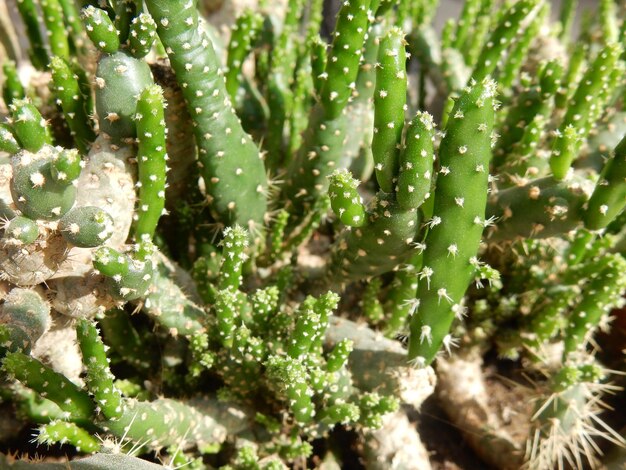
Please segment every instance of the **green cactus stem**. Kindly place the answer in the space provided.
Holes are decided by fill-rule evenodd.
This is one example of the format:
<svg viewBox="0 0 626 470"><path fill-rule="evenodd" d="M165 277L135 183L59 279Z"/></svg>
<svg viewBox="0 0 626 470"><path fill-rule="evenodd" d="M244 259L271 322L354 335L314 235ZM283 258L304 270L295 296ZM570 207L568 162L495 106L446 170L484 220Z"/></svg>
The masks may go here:
<svg viewBox="0 0 626 470"><path fill-rule="evenodd" d="M268 377L280 383L288 400L289 407L297 423L304 424L309 423L315 415L315 407L312 402L313 391L310 387L307 382L308 375L304 366L300 361L292 358L272 355L269 358L266 365Z"/></svg>
<svg viewBox="0 0 626 470"><path fill-rule="evenodd" d="M25 217L17 216L9 221L6 226L4 237L16 244L23 244L25 245L33 243L39 236L39 228L36 222Z"/></svg>
<svg viewBox="0 0 626 470"><path fill-rule="evenodd" d="M5 298L0 311L0 323L4 326L8 326L10 330L8 340L19 343L20 347L16 348L14 343L12 350L22 349L24 352L28 352L33 345L42 335L48 331L51 325L52 321L50 314L50 307L37 290L26 289L22 288L13 288Z"/></svg>
<svg viewBox="0 0 626 470"><path fill-rule="evenodd" d="M137 99L142 90L153 83L150 67L143 61L138 60L124 52L119 51L108 55L103 55L99 61L96 73L95 83L96 99L96 108L100 131L107 134L116 142L136 137L136 125L134 119L136 112Z"/></svg>
<svg viewBox="0 0 626 470"><path fill-rule="evenodd" d="M89 395L69 380L65 376L54 371L48 366L33 358L18 352L8 352L2 362L2 368L9 376L18 380L44 397L55 403L65 412L66 418L78 423L90 421L94 411L94 406Z"/></svg>
<svg viewBox="0 0 626 470"><path fill-rule="evenodd" d="M112 54L119 50L120 44L119 32L105 11L92 5L89 5L81 10L81 17L85 26L85 29L90 39L97 48L106 53Z"/></svg>
<svg viewBox="0 0 626 470"><path fill-rule="evenodd" d="M15 62L7 60L2 65L2 69L4 76L4 81L2 87L2 94L5 105L9 107L12 103L14 99L24 99L26 95L24 88L21 82L17 71Z"/></svg>
<svg viewBox="0 0 626 470"><path fill-rule="evenodd" d="M392 28L380 41L376 74L376 86L374 94L374 132L372 142L372 152L374 157L376 177L381 189L389 194L393 191L399 168L398 155L398 144L401 140L405 119L405 110L407 85L406 68L406 58L404 32L399 28Z"/></svg>
<svg viewBox="0 0 626 470"><path fill-rule="evenodd" d="M357 190L359 183L346 169L341 169L335 171L330 177L330 183L328 192L332 208L335 213L343 224L349 227L360 227L364 225L366 221L365 207L361 197Z"/></svg>
<svg viewBox="0 0 626 470"><path fill-rule="evenodd" d="M87 100L81 90L77 75L72 70L65 60L56 56L51 59L50 66L54 88L54 94L63 111L65 117L77 147L82 153L86 153L91 142L95 139L95 135L92 126L91 120L88 116L88 107Z"/></svg>
<svg viewBox="0 0 626 470"><path fill-rule="evenodd" d="M61 57L68 60L70 56L70 50L63 12L59 0L40 0L39 4L41 5L43 19L46 26L46 31L51 52L55 56Z"/></svg>
<svg viewBox="0 0 626 470"><path fill-rule="evenodd" d="M0 124L0 151L6 152L10 154L14 154L18 152L21 148L10 126L4 123Z"/></svg>
<svg viewBox="0 0 626 470"><path fill-rule="evenodd" d="M568 232L579 225L583 214L583 206L587 200L589 191L588 183L580 178L574 177L560 182L551 177L547 177L532 181L523 186L509 188L494 194L490 197L487 209L487 219L497 221L489 231L489 239L494 241L499 240L510 240L517 237L532 238L546 238Z"/></svg>
<svg viewBox="0 0 626 470"><path fill-rule="evenodd" d="M491 158L491 142L495 111L494 107L496 84L489 78L468 87L459 98L452 112L446 128L446 135L441 143L439 151L441 169L437 180L433 215L428 223L429 231L425 241L424 260L420 276L423 280L418 287L419 306L410 323L409 360L418 366L428 365L432 362L442 345L448 350L453 346L453 339L449 333L450 327L475 270L475 259L484 226L484 217L487 198L489 162Z"/></svg>
<svg viewBox="0 0 626 470"><path fill-rule="evenodd" d="M242 80L241 73L241 69L244 61L253 46L260 31L263 19L261 15L249 9L245 9L239 16L233 26L227 54L227 72L225 73L226 87L233 103L237 103L237 93Z"/></svg>
<svg viewBox="0 0 626 470"><path fill-rule="evenodd" d="M199 151L200 172L203 177L214 217L225 226L237 223L248 228L253 235L261 228L266 210L267 182L264 167L258 148L248 135L244 132L230 103L219 68L219 63L211 43L200 30L198 13L193 2L181 6L178 0L148 0L146 5L157 24L157 32L167 52L186 101L189 112L195 124L194 130Z"/></svg>
<svg viewBox="0 0 626 470"><path fill-rule="evenodd" d="M101 443L93 436L90 433L73 423L61 421L54 421L50 423L42 426L38 429L37 442L40 444L50 445L59 443L63 445L67 443L75 447L78 452L91 453L97 452L101 447Z"/></svg>
<svg viewBox="0 0 626 470"><path fill-rule="evenodd" d="M59 220L59 229L66 241L75 246L79 247L88 248L100 246L110 238L113 233L113 221L110 215L105 211L97 207L91 206L74 208Z"/></svg>
<svg viewBox="0 0 626 470"><path fill-rule="evenodd" d="M135 237L139 240L145 237L152 238L160 217L163 213L165 204L166 168L166 145L165 136L166 132L164 116L164 103L162 89L157 85L150 85L142 91L137 102L136 119L138 147L137 153L139 188L139 207L135 230Z"/></svg>
<svg viewBox="0 0 626 470"><path fill-rule="evenodd" d="M78 341L81 351L86 370L87 387L92 394L102 414L108 419L112 420L120 417L124 410L121 394L118 389L114 386L113 380L114 378L109 369L109 361L107 357L105 347L100 337L97 329L94 323L89 320L79 318L76 328Z"/></svg>
<svg viewBox="0 0 626 470"><path fill-rule="evenodd" d="M129 314L121 309L113 309L106 312L104 318L100 319L99 323L107 345L124 360L137 369L144 371L150 369L153 359L151 352L150 345L146 343L140 334L130 321Z"/></svg>
<svg viewBox="0 0 626 470"><path fill-rule="evenodd" d="M20 0L16 2L19 13L26 27L26 32L31 48L29 55L32 63L37 69L42 70L46 68L49 61L48 54L46 50L45 43L40 33L39 15L34 0Z"/></svg>
<svg viewBox="0 0 626 470"><path fill-rule="evenodd" d="M32 152L36 152L43 147L44 144L50 144L51 140L45 119L41 115L39 111L27 98L23 100L14 100L10 107L11 111L11 121L14 133L22 148Z"/></svg>
<svg viewBox="0 0 626 470"><path fill-rule="evenodd" d="M237 226L225 228L223 234L224 237L221 243L223 247L222 262L217 283L219 289L226 289L231 288L234 290L238 289L242 281L242 270L243 264L247 258L246 250L248 246L248 233L244 228Z"/></svg>
<svg viewBox="0 0 626 470"><path fill-rule="evenodd" d="M601 99L601 95L622 52L622 47L618 44L610 44L603 48L589 67L582 78L571 101L560 127L560 132L554 141L550 162L550 166L556 179L561 180L566 176L572 162L577 156L581 144L581 140L586 138L594 122L589 118L593 106L602 108L604 104ZM567 129L573 127L578 138L573 144L567 137Z"/></svg>
<svg viewBox="0 0 626 470"><path fill-rule="evenodd" d="M611 158L607 161L589 201L583 216L586 227L591 230L596 230L604 228L620 214L626 206L626 137L624 137L615 149Z"/></svg>
<svg viewBox="0 0 626 470"><path fill-rule="evenodd" d="M435 156L434 151L435 126L432 116L425 112L418 112L414 118L410 121L407 127L404 147L400 155L400 171L396 188L396 193L399 206L405 210L420 207L424 201L430 197Z"/></svg>
<svg viewBox="0 0 626 470"><path fill-rule="evenodd" d="M134 18L131 23L128 39L128 50L134 57L139 59L147 55L150 51L157 37L156 28L156 24L150 15L146 13L141 13Z"/></svg>

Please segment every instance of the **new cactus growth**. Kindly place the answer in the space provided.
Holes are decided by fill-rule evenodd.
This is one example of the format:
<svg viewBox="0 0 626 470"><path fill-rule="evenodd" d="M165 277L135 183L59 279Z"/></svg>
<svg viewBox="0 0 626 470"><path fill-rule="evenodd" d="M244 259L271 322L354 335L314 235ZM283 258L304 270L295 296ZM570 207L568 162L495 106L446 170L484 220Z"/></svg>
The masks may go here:
<svg viewBox="0 0 626 470"><path fill-rule="evenodd" d="M558 19L546 0L465 0L459 17L434 26L439 1L342 0L333 29L323 1L286 0L285 13L266 0L239 9L237 1L154 0L136 1L10 0L18 14L8 16L0 3L0 387L0 448L11 453L0 458L2 468L57 468L53 462L13 461L13 454L67 452L71 468L178 468L275 469L349 466L359 458L367 468L430 468L427 452L418 452L420 435L436 440L425 419L417 426L407 420L432 392L477 455L493 468L604 468L600 451L625 441L609 424L623 427L619 392L622 342L608 325L624 311L626 288L626 86L623 80L626 24L622 2L601 0L597 13L577 21L576 2L564 1ZM532 381L532 391L499 379L503 370ZM217 28L209 22L228 15L234 3L239 14ZM19 441L34 430L32 445Z"/></svg>

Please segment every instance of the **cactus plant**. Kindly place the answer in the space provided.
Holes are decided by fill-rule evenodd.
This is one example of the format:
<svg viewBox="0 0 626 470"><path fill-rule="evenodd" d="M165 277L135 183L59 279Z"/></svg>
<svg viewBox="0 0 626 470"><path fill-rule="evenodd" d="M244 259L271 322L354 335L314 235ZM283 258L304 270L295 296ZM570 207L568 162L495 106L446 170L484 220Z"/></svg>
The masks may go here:
<svg viewBox="0 0 626 470"><path fill-rule="evenodd" d="M480 457L497 468L600 467L602 446L626 444L607 422L624 425L621 415L602 404L603 396L619 392L612 369L624 359L614 355L605 331L626 295L626 109L624 4L608 0L573 33L577 2L565 1L557 13L546 0L466 0L458 19L450 18L439 35L433 24L438 1L345 0L328 37L323 1L287 0L283 15L266 0L242 10L230 28L218 32L206 20L207 2L168 0L77 2L70 0L14 0L16 26L1 20L0 198L0 447L17 451L73 448L70 467L279 469L347 464L357 451L367 468L429 468L426 455L413 462L403 443L420 450L419 433L406 416L434 392ZM513 364L532 380L532 389L514 388L526 399L501 405L519 409L512 433L491 407L482 363ZM16 424L35 431L34 448L5 437L2 430ZM1 467L56 466L0 455Z"/></svg>

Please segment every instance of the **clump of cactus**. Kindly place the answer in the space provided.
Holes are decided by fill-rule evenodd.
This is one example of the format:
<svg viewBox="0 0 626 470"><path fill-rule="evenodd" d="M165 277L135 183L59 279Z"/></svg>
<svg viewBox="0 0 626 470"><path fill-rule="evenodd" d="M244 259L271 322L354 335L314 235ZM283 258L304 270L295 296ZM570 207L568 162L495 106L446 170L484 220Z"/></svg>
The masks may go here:
<svg viewBox="0 0 626 470"><path fill-rule="evenodd" d="M498 468L599 468L604 448L625 446L619 413L604 405L604 396L621 393L616 370L624 359L600 353L613 312L624 305L626 278L626 8L622 1L601 0L599 16L586 15L573 33L578 2L565 0L559 12L546 0L466 0L459 18L448 20L440 34L432 25L439 1L346 0L339 7L333 32L323 37L324 1L288 0L283 12L265 0L242 11L224 35L203 18L207 6L180 0L19 0L6 3L15 22L0 21L2 92L0 137L0 444L4 450L26 451L23 437L33 433L39 456L52 446L72 454L72 464L108 468L199 468L264 469L362 464L367 468L429 468L428 455L407 415L436 390L440 400L481 458ZM520 428L511 437L489 403L481 365L495 350L498 364L514 363L533 384ZM0 461L6 468L55 467L55 463L36 463L6 455ZM353 438L355 451L343 449L336 440Z"/></svg>

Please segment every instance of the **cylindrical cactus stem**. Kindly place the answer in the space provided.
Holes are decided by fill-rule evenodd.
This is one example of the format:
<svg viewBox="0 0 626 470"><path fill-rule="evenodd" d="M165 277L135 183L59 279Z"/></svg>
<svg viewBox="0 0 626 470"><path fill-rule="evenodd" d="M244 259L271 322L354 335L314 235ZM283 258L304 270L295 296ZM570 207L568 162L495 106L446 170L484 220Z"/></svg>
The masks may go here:
<svg viewBox="0 0 626 470"><path fill-rule="evenodd" d="M137 98L144 89L153 83L150 67L143 61L136 59L125 52L119 51L109 55L103 55L99 61L96 73L95 83L96 107L100 131L109 135L115 143L122 140L134 138L136 134L136 125L134 119L136 112Z"/></svg>
<svg viewBox="0 0 626 470"><path fill-rule="evenodd" d="M619 254L604 255L597 263L600 265L595 269L588 284L582 291L581 299L572 312L564 336L565 348L564 357L582 347L590 334L601 320L602 316L608 314L612 308L618 304L626 287L626 259Z"/></svg>
<svg viewBox="0 0 626 470"><path fill-rule="evenodd" d="M354 280L382 274L391 270L404 262L415 250L415 238L418 232L420 215L416 209L404 210L400 208L393 194L379 192L372 201L367 216L367 222L363 226L344 231L332 246L332 261L329 267L329 272L332 278L343 280L350 279Z"/></svg>
<svg viewBox="0 0 626 470"><path fill-rule="evenodd" d="M623 211L626 206L626 135L617 146L612 156L606 163L603 169L598 182L593 192L583 215L583 219L586 227L591 230L596 230L604 228L618 216Z"/></svg>
<svg viewBox="0 0 626 470"><path fill-rule="evenodd" d="M600 51L593 63L589 67L582 78L571 101L560 127L560 132L555 139L550 160L550 166L556 179L560 180L564 178L569 170L572 162L577 156L582 140L586 138L594 122L589 118L593 107L603 107L604 103L602 99L603 92L622 52L622 47L618 44L609 44ZM567 129L574 127L578 139L573 143L566 137Z"/></svg>
<svg viewBox="0 0 626 470"><path fill-rule="evenodd" d="M79 319L76 327L78 343L80 347L87 374L86 377L88 390L94 395L95 401L103 415L108 419L112 420L120 417L124 410L124 406L120 392L115 386L113 382L114 378L109 368L109 360L107 357L105 347L100 337L95 324L89 320L83 319Z"/></svg>
<svg viewBox="0 0 626 470"><path fill-rule="evenodd" d="M35 68L42 70L47 67L49 60L44 41L41 35L39 20L40 15L36 6L34 0L20 0L16 2L19 13L26 27L26 33L31 46L30 55L31 61Z"/></svg>
<svg viewBox="0 0 626 470"><path fill-rule="evenodd" d="M112 54L119 50L120 44L119 33L106 11L88 4L81 12L81 16L88 36L95 46L102 51L106 53Z"/></svg>
<svg viewBox="0 0 626 470"><path fill-rule="evenodd" d="M57 178L53 177L55 161L64 160L63 152L60 148L46 145L36 153L32 153L25 150L17 154L12 158L13 178L11 182L11 192L16 205L23 215L34 220L40 219L45 220L54 220L58 219L68 212L75 202L76 194L76 188L69 179L61 180L57 171Z"/></svg>
<svg viewBox="0 0 626 470"><path fill-rule="evenodd" d="M233 103L237 103L237 94L241 81L241 71L243 63L253 46L260 31L263 21L262 15L250 9L245 9L238 17L232 28L230 41L228 45L227 60L227 70L225 74L226 88Z"/></svg>
<svg viewBox="0 0 626 470"><path fill-rule="evenodd" d="M209 414L202 413L199 409L176 400L170 399L161 399L151 402L140 402L132 400L127 400L125 413L119 419L102 422L102 427L116 436L127 438L136 442L145 443L151 447L156 448L171 446L179 446L184 447L192 443L201 448L206 445L219 444L225 440L227 433L226 428L215 418Z"/></svg>
<svg viewBox="0 0 626 470"><path fill-rule="evenodd" d="M87 431L74 423L57 420L41 426L38 430L39 433L36 439L38 444L50 445L55 444L69 444L75 447L78 452L89 453L97 452L101 447L101 442Z"/></svg>
<svg viewBox="0 0 626 470"><path fill-rule="evenodd" d="M154 248L150 242L143 241L139 243L139 251L133 254L133 257L109 247L101 247L96 250L93 256L93 264L96 269L107 278L109 288L112 290L112 295L122 300L130 301L145 296L148 292L151 286L154 268L152 260L148 257L141 260L141 252L145 250L151 251Z"/></svg>
<svg viewBox="0 0 626 470"><path fill-rule="evenodd" d="M237 226L225 228L223 234L224 237L221 243L223 249L221 265L217 283L219 289L224 289L231 288L236 291L240 286L242 281L242 270L243 264L248 257L245 252L248 246L248 232L240 226L236 225Z"/></svg>
<svg viewBox="0 0 626 470"><path fill-rule="evenodd" d="M352 0L344 3L338 15L332 46L328 56L325 72L325 81L320 92L320 97L328 119L335 119L341 114L352 94L354 81L355 82L361 57L364 38L368 28L370 9L368 0Z"/></svg>
<svg viewBox="0 0 626 470"><path fill-rule="evenodd" d="M42 14L46 27L50 49L53 55L67 59L70 57L70 50L67 31L64 21L63 12L62 8L58 0L40 0L40 5L42 10Z"/></svg>
<svg viewBox="0 0 626 470"><path fill-rule="evenodd" d="M384 305L385 309L390 312L385 322L384 332L386 336L392 338L402 332L407 321L414 312L416 306L416 300L418 280L418 273L421 269L423 257L422 252L418 251L419 252L412 256L405 265L399 268L387 292L387 296Z"/></svg>
<svg viewBox="0 0 626 470"><path fill-rule="evenodd" d="M398 175L399 165L398 158L405 118L405 112L407 85L406 66L406 57L404 33L400 28L392 28L380 41L376 74L376 86L374 94L374 132L372 142L372 151L374 158L376 179L381 189L388 193L393 192Z"/></svg>
<svg viewBox="0 0 626 470"><path fill-rule="evenodd" d="M182 5L176 0L147 0L146 5L157 24L157 32L168 54L195 126L196 142L199 148L199 160L212 212L217 221L228 226L236 223L246 227L254 234L262 227L267 205L267 180L263 163L257 146L243 130L230 102L219 68L219 62L211 44L199 28L198 12L193 2Z"/></svg>
<svg viewBox="0 0 626 470"><path fill-rule="evenodd" d="M580 224L583 212L582 208L588 198L589 187L586 181L575 177L562 181L556 181L552 176L532 181L523 186L509 188L494 194L489 198L487 209L487 220L497 220L490 230L488 238L493 241L514 239L518 237L529 238L546 238L568 232Z"/></svg>
<svg viewBox="0 0 626 470"><path fill-rule="evenodd" d="M344 339L339 341L328 354L326 358L326 370L331 373L339 371L346 363L350 354L352 351L354 342L349 339Z"/></svg>
<svg viewBox="0 0 626 470"><path fill-rule="evenodd" d="M455 344L449 332L450 327L475 270L475 260L484 226L484 218L488 187L488 170L491 157L492 132L495 118L495 105L496 83L488 78L478 83L474 83L461 94L451 114L439 152L441 167L434 196L434 214L428 223L429 231L425 240L424 260L421 272L425 282L421 282L418 287L419 306L410 323L409 359L418 367L431 364L442 345L448 350Z"/></svg>
<svg viewBox="0 0 626 470"><path fill-rule="evenodd" d="M17 71L15 62L8 60L2 64L2 69L4 76L4 82L2 88L2 94L5 105L8 108L12 103L14 99L24 99L26 95L24 88L21 82Z"/></svg>
<svg viewBox="0 0 626 470"><path fill-rule="evenodd" d="M56 372L50 367L31 357L18 352L8 352L2 362L2 368L9 376L14 378L41 395L57 404L66 414L67 419L77 422L90 422L95 408L90 396L63 375Z"/></svg>
<svg viewBox="0 0 626 470"><path fill-rule="evenodd" d="M308 383L308 374L305 366L299 361L290 357L271 355L266 363L268 378L278 381L284 389L284 392L289 402L289 407L297 423L302 424L306 424L310 422L315 415L315 407L311 398L314 393Z"/></svg>
<svg viewBox="0 0 626 470"><path fill-rule="evenodd" d="M64 19L68 27L69 33L70 50L81 54L85 54L85 32L76 3L71 0L58 0L63 12Z"/></svg>
<svg viewBox="0 0 626 470"><path fill-rule="evenodd" d="M27 99L22 100L14 100L10 107L11 111L11 121L15 135L21 146L23 148L31 152L36 152L46 144L51 144L50 134L45 120L37 108Z"/></svg>
<svg viewBox="0 0 626 470"><path fill-rule="evenodd" d="M4 123L0 123L0 151L6 152L10 154L18 153L21 147L16 138L11 127Z"/></svg>
<svg viewBox="0 0 626 470"><path fill-rule="evenodd" d="M108 310L104 318L99 320L99 324L104 335L106 344L125 361L142 372L150 369L153 359L150 347L142 338L131 322L128 313L121 309Z"/></svg>
<svg viewBox="0 0 626 470"><path fill-rule="evenodd" d="M73 208L61 218L59 222L59 229L66 241L75 246L85 248L90 248L100 246L110 238L114 230L113 220L107 212L97 207L91 206Z"/></svg>
<svg viewBox="0 0 626 470"><path fill-rule="evenodd" d="M152 238L159 220L164 211L165 203L166 169L166 149L163 90L157 85L150 85L142 91L137 102L136 119L138 146L137 159L138 165L139 207L135 230L135 237L138 241L144 237Z"/></svg>
<svg viewBox="0 0 626 470"><path fill-rule="evenodd" d="M54 88L54 94L62 109L77 148L83 153L87 153L89 146L95 137L92 125L91 119L88 115L88 106L86 98L82 93L78 80L78 78L63 58L54 56L51 60L50 67Z"/></svg>
<svg viewBox="0 0 626 470"><path fill-rule="evenodd" d="M237 327L238 308L237 307L237 297L233 288L227 288L216 292L214 307L217 320L217 325L219 340L225 348L230 348L233 344L234 333Z"/></svg>
<svg viewBox="0 0 626 470"><path fill-rule="evenodd" d="M128 39L128 51L136 58L141 58L147 55L150 51L157 37L156 28L156 24L150 15L146 13L141 13L133 19L130 28Z"/></svg>
<svg viewBox="0 0 626 470"><path fill-rule="evenodd" d="M361 302L362 306L363 315L367 320L370 325L377 325L384 319L385 313L382 305L379 299L379 295L382 287L382 281L380 277L374 277L368 281L363 292L363 297Z"/></svg>
<svg viewBox="0 0 626 470"><path fill-rule="evenodd" d="M399 161L400 171L396 187L396 194L399 206L406 210L420 207L425 200L430 197L435 156L434 151L435 126L432 116L426 112L419 111L407 126L404 147L401 152Z"/></svg>
<svg viewBox="0 0 626 470"><path fill-rule="evenodd" d="M320 94L323 86L327 77L325 72L327 61L327 49L328 45L317 33L309 42L308 47L311 52L311 70L314 88L316 95Z"/></svg>
<svg viewBox="0 0 626 470"><path fill-rule="evenodd" d="M279 259L283 252L285 239L285 232L289 219L289 212L283 209L278 212L273 225L271 227L269 249L269 253L270 261L275 261Z"/></svg>
<svg viewBox="0 0 626 470"><path fill-rule="evenodd" d="M315 312L314 305L317 300L312 297L308 297L300 306L297 316L295 328L291 335L287 349L287 353L294 359L303 359L308 353L316 336L319 336L319 332L325 328L319 314Z"/></svg>
<svg viewBox="0 0 626 470"><path fill-rule="evenodd" d="M38 291L33 289L13 288L5 298L0 310L0 324L9 327L9 337L4 339L14 342L8 349L12 351L21 350L25 352L29 352L32 346L41 336L49 330L51 324L50 307Z"/></svg>
<svg viewBox="0 0 626 470"><path fill-rule="evenodd" d="M343 224L349 227L362 227L366 222L366 214L362 199L357 189L359 182L345 169L336 170L329 178L330 183L328 192L332 208L335 213Z"/></svg>
<svg viewBox="0 0 626 470"><path fill-rule="evenodd" d="M535 12L539 3L537 0L520 0L512 5L502 16L499 21L498 25L491 34L484 46L476 63L474 70L471 75L473 79L479 81L492 74L499 64L505 50L520 32L524 21Z"/></svg>

